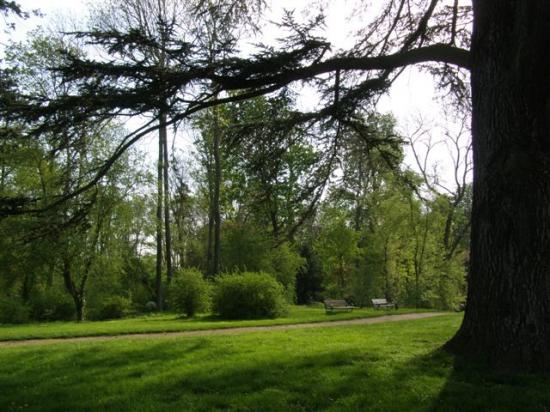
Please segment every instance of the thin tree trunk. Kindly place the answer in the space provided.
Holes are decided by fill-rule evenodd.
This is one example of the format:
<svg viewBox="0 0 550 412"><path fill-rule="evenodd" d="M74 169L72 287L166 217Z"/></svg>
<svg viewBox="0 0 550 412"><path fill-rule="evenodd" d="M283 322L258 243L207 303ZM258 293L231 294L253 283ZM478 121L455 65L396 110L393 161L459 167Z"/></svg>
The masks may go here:
<svg viewBox="0 0 550 412"><path fill-rule="evenodd" d="M208 276L213 276L214 238L214 179L214 174L212 160L212 153L208 152L207 155L207 166L208 188L209 201L208 224L207 254L207 259L206 263L207 273ZM210 150L210 147L207 148Z"/></svg>
<svg viewBox="0 0 550 412"><path fill-rule="evenodd" d="M75 307L76 320L79 322L85 320L85 309L84 290L79 291L74 282L72 277L70 259L67 254L69 252L65 251L65 255L63 258L63 266L62 273L66 289L72 298L74 303Z"/></svg>
<svg viewBox="0 0 550 412"><path fill-rule="evenodd" d="M221 136L220 135L219 122L217 108L214 108L214 140L213 145L214 167L214 182L213 205L212 211L213 215L214 231L213 253L212 268L212 275L214 276L218 274L220 270L221 248L221 223L220 200L220 195L222 172L221 168L220 145Z"/></svg>
<svg viewBox="0 0 550 412"><path fill-rule="evenodd" d="M5 190L5 183L7 175L7 173L5 165L2 165L0 175L0 193L2 193L3 194Z"/></svg>
<svg viewBox="0 0 550 412"><path fill-rule="evenodd" d="M211 257L209 275L216 276L220 271L221 239L221 223L220 200L222 173L220 150L221 134L219 126L218 112L217 107L213 109L212 129L213 133L212 152L214 160L214 172L212 181L213 189L211 199L208 234L209 236L209 251L211 251Z"/></svg>
<svg viewBox="0 0 550 412"><path fill-rule="evenodd" d="M278 242L280 229L279 228L279 222L277 216L277 212L274 210L270 210L269 215L270 213L270 217L272 228L272 234L275 241L276 242Z"/></svg>
<svg viewBox="0 0 550 412"><path fill-rule="evenodd" d="M447 253L451 247L451 234L453 226L455 210L458 204L459 203L455 201L451 202L449 201L448 209L445 222L444 230L443 245ZM449 255L448 253L445 255Z"/></svg>
<svg viewBox="0 0 550 412"><path fill-rule="evenodd" d="M213 152L214 164L213 191L211 201L211 216L209 216L209 237L211 257L211 264L209 272L210 277L218 274L220 270L221 240L221 225L220 202L221 170L220 147L220 132L218 114L218 107L214 106L211 113L213 114ZM214 9L213 4L209 2L209 13L212 18L208 30L208 37L207 44L209 60L213 61L218 51L218 27L219 19L212 14ZM213 97L214 100L218 98L217 93Z"/></svg>
<svg viewBox="0 0 550 412"><path fill-rule="evenodd" d="M162 312L163 309L162 265L162 246L163 231L162 229L163 195L163 141L159 132L159 139L157 174L157 197L156 220L156 297L157 309Z"/></svg>
<svg viewBox="0 0 550 412"><path fill-rule="evenodd" d="M363 166L363 158L359 159L358 184L357 191L355 194L355 202L354 225L354 230L357 232L361 231L362 227L363 219L363 209L362 205L363 199L363 181L364 177Z"/></svg>
<svg viewBox="0 0 550 412"><path fill-rule="evenodd" d="M167 127L162 125L159 131L159 137L162 141L163 149L163 161L162 165L163 171L164 193L164 217L165 251L165 256L167 272L167 280L169 284L173 277L172 254L171 227L170 229L170 198L168 168L169 164L168 160ZM159 117L160 123L166 123L166 115L162 112Z"/></svg>
<svg viewBox="0 0 550 412"><path fill-rule="evenodd" d="M79 291L73 280L72 266L69 248L69 240L65 238L64 249L62 253L62 275L65 287L73 300L75 310L76 320L79 322L85 320L85 309L84 290ZM64 193L70 193L71 175L74 166L71 158L71 154L68 136L64 136L65 150L65 158L66 162L65 167L65 172ZM63 212L66 221L69 219L69 211L66 204Z"/></svg>
<svg viewBox="0 0 550 412"><path fill-rule="evenodd" d="M384 254L383 269L385 286L384 287L384 296L388 301L392 301L390 290L389 280L388 259L389 259L388 252L389 242L389 238L388 236L385 240L384 247Z"/></svg>
<svg viewBox="0 0 550 412"><path fill-rule="evenodd" d="M83 299L79 296L78 298L75 298L76 312L77 321L80 322L85 320L85 304Z"/></svg>
<svg viewBox="0 0 550 412"><path fill-rule="evenodd" d="M427 240L429 225L429 216L426 210L424 220L424 229L422 234L422 238L420 248L420 257L415 252L415 280L416 284L415 299L417 309L420 305L420 279L423 274L424 270L424 266L425 252ZM418 236L417 241L418 243Z"/></svg>
<svg viewBox="0 0 550 412"><path fill-rule="evenodd" d="M546 0L519 1L477 0L474 4L474 33L472 43L472 79L474 174L470 268L466 309L462 327L447 347L464 354L485 357L496 371L511 373L538 371L550 371L550 222L550 88L548 41L550 37L550 3Z"/></svg>

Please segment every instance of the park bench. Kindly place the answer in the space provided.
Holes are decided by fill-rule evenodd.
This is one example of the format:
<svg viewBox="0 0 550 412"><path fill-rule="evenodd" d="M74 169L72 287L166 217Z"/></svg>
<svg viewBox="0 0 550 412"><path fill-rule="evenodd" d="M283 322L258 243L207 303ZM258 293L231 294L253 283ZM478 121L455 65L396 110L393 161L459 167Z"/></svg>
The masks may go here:
<svg viewBox="0 0 550 412"><path fill-rule="evenodd" d="M387 309L392 308L396 309L397 308L395 304L387 301L388 300L384 298L381 298L377 299L372 299L372 304L374 309L378 309L383 308Z"/></svg>
<svg viewBox="0 0 550 412"><path fill-rule="evenodd" d="M352 311L355 307L350 305L344 300L326 299L324 302L325 309L327 313L337 311Z"/></svg>

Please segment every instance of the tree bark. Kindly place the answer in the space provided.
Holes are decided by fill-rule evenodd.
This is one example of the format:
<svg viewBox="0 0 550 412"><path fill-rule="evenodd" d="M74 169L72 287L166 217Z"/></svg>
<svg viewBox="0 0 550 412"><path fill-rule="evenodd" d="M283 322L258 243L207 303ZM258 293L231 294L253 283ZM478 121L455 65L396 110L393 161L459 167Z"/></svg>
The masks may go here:
<svg viewBox="0 0 550 412"><path fill-rule="evenodd" d="M215 172L214 177L213 215L214 225L214 240L213 251L212 274L214 276L218 274L220 270L221 250L221 222L220 199L220 194L222 174L220 151L220 138L221 140L218 115L218 109L214 107L214 143L213 147L214 151L213 153L214 157L214 168Z"/></svg>
<svg viewBox="0 0 550 412"><path fill-rule="evenodd" d="M210 150L211 148L209 143L207 149L207 167L208 189L208 198L209 202L208 215L208 232L207 247L206 266L207 276L213 276L213 254L214 238L214 214L213 210L214 202L214 176L212 158Z"/></svg>
<svg viewBox="0 0 550 412"><path fill-rule="evenodd" d="M75 307L76 320L79 322L85 320L85 293L84 289L86 281L82 282L82 286L79 291L73 280L71 270L71 266L70 259L66 250L63 259L63 266L62 273L66 289L71 296L73 300Z"/></svg>
<svg viewBox="0 0 550 412"><path fill-rule="evenodd" d="M220 201L222 170L220 151L220 143L221 139L217 107L211 110L212 118L212 147L211 145L213 163L209 161L209 168L208 172L209 198L210 202L209 209L208 234L207 267L207 272L208 276L214 276L218 274L220 270L221 240L221 222Z"/></svg>
<svg viewBox="0 0 550 412"><path fill-rule="evenodd" d="M507 373L550 371L550 219L550 56L548 49L550 34L550 3L546 0L519 1L477 0L474 4L474 30L472 42L472 80L474 173L470 268L466 311L461 329L448 345L452 349L468 355L484 357L495 370Z"/></svg>
<svg viewBox="0 0 550 412"><path fill-rule="evenodd" d="M167 272L167 280L169 284L173 276L172 253L172 243L170 221L170 198L168 168L169 164L168 159L167 128L166 126L162 126L159 130L159 137L162 141L163 149L163 161L162 166L163 172L164 194L164 212L165 256ZM166 122L166 114L162 112L159 116L159 120L161 124Z"/></svg>
<svg viewBox="0 0 550 412"><path fill-rule="evenodd" d="M84 297L78 294L73 296L73 299L75 304L76 314L76 318L78 322L84 321L85 319L85 304Z"/></svg>
<svg viewBox="0 0 550 412"><path fill-rule="evenodd" d="M157 179L157 197L156 220L156 297L157 309L162 312L163 308L162 277L162 244L163 232L162 228L163 196L163 142L159 132L159 137L158 141L159 145L158 150Z"/></svg>

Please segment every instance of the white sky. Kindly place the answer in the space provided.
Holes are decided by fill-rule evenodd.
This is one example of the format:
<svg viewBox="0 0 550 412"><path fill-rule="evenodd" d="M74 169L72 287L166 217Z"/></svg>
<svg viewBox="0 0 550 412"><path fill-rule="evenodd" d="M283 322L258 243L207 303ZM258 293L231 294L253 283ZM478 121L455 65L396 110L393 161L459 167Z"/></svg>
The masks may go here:
<svg viewBox="0 0 550 412"><path fill-rule="evenodd" d="M429 74L420 72L414 68L409 68L401 76L393 86L389 94L380 100L378 110L382 113L392 113L397 118L399 131L404 132L414 128L414 119L421 114L426 123L442 125L442 110L435 98L436 94L433 80ZM59 15L67 16L70 21L78 25L78 20L85 20L87 0L18 0L24 10L40 9L45 16L43 18L33 17L26 21L16 21L15 39L23 40L26 32L40 24L47 24L47 20L54 18ZM325 9L327 17L327 30L323 33L333 45L335 49L348 47L354 43L351 34L360 24L364 24L363 18L355 19L348 19L352 9L353 0L339 0L330 2L320 1L330 5ZM280 21L284 8L296 9L296 17L309 13L314 13L319 0L274 0L269 20L274 21ZM442 181L451 183L452 164L443 144L433 151L432 162L438 164L438 172L442 177ZM151 160L156 159L156 135L145 139L140 146L151 155ZM191 151L192 147L188 138L177 137L176 146L186 151ZM302 95L302 104L315 99L315 95L305 91ZM272 26L264 32L264 37L274 37L280 36ZM410 149L407 149L405 162L416 169ZM441 133L440 129L434 127L434 134ZM4 39L1 43L6 44Z"/></svg>

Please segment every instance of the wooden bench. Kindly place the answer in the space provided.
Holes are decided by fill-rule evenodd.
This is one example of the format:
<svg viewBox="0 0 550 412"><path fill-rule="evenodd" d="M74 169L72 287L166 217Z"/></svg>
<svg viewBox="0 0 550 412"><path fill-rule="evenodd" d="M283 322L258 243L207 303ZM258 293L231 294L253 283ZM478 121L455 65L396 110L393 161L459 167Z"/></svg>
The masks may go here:
<svg viewBox="0 0 550 412"><path fill-rule="evenodd" d="M372 299L372 304L374 309L380 309L382 308L387 309L392 308L396 309L397 308L395 304L387 301L387 299L383 298L379 298L381 299Z"/></svg>
<svg viewBox="0 0 550 412"><path fill-rule="evenodd" d="M351 311L356 307L349 305L345 300L326 299L324 302L325 309L327 313L337 311Z"/></svg>

